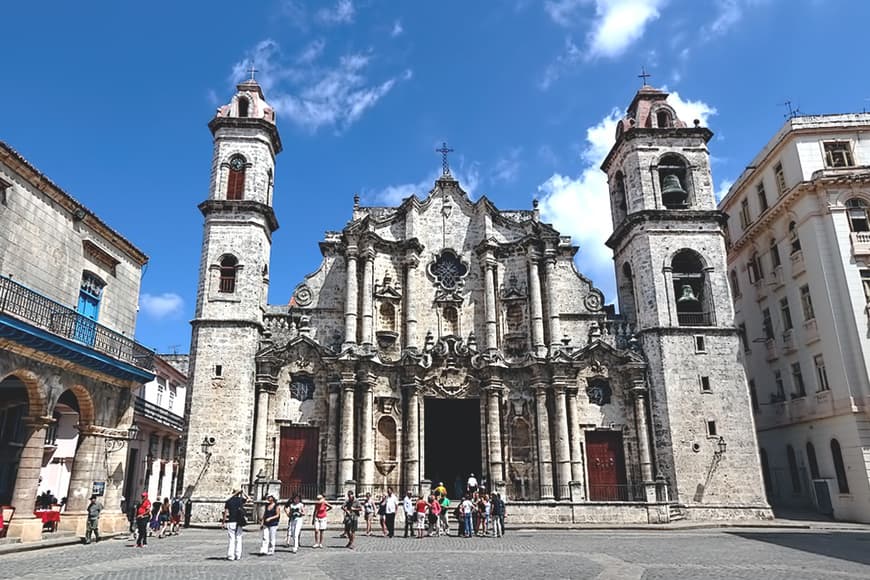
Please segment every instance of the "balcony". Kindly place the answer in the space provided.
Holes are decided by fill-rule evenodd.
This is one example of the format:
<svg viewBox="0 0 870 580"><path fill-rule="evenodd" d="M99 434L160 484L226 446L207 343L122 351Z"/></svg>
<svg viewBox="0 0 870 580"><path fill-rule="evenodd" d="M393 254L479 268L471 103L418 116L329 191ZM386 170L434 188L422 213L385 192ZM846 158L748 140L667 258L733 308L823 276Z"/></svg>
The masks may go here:
<svg viewBox="0 0 870 580"><path fill-rule="evenodd" d="M850 236L853 254L857 256L861 255L865 256L870 254L870 232L852 232Z"/></svg>
<svg viewBox="0 0 870 580"><path fill-rule="evenodd" d="M136 415L167 426L182 432L184 425L184 418L172 412L146 400L141 397L137 397L134 402L134 411Z"/></svg>
<svg viewBox="0 0 870 580"><path fill-rule="evenodd" d="M771 274L771 278L769 283L775 290L785 285L784 279L783 270L782 264L774 268Z"/></svg>
<svg viewBox="0 0 870 580"><path fill-rule="evenodd" d="M713 317L711 312L677 312L678 324L681 326L711 326L714 324Z"/></svg>
<svg viewBox="0 0 870 580"><path fill-rule="evenodd" d="M773 338L770 338L765 341L766 345L766 360L769 362L777 359L778 357L776 342Z"/></svg>
<svg viewBox="0 0 870 580"><path fill-rule="evenodd" d="M154 375L148 371L153 369L154 352L140 345L131 339L79 314L75 311L21 285L6 277L0 276L0 337L10 338L15 341L107 373L124 378L138 380L151 380Z"/></svg>

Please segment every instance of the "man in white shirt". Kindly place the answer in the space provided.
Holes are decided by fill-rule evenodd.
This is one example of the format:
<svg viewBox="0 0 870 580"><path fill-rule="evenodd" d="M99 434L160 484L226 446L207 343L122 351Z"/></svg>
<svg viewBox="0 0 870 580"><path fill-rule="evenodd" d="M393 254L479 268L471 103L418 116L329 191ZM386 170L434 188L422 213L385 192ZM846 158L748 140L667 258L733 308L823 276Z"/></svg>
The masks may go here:
<svg viewBox="0 0 870 580"><path fill-rule="evenodd" d="M478 481L472 472L467 481L467 491L472 494L477 491L478 487Z"/></svg>
<svg viewBox="0 0 870 580"><path fill-rule="evenodd" d="M384 505L385 505L385 521L388 533L388 537L390 538L394 537L396 514L398 510L399 502L392 489L393 488L388 488L387 495Z"/></svg>
<svg viewBox="0 0 870 580"><path fill-rule="evenodd" d="M416 515L415 502L411 491L409 490L403 500L403 509L405 517L405 528L404 537L408 538L410 532L410 537L414 537L414 526L416 519Z"/></svg>

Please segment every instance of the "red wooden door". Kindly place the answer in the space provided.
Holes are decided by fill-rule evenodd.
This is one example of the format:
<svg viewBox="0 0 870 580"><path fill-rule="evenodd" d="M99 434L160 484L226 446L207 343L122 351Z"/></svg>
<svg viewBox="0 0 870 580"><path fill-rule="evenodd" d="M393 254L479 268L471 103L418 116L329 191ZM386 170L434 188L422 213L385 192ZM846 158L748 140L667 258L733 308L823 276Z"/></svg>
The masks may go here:
<svg viewBox="0 0 870 580"><path fill-rule="evenodd" d="M308 496L316 495L317 488L318 429L305 427L282 427L280 444L278 478L282 483L282 497L288 497L292 493L301 493L305 499L312 499Z"/></svg>
<svg viewBox="0 0 870 580"><path fill-rule="evenodd" d="M624 501L629 499L627 491L624 457L621 433L610 431L586 431L586 454L589 483L589 500L594 501Z"/></svg>

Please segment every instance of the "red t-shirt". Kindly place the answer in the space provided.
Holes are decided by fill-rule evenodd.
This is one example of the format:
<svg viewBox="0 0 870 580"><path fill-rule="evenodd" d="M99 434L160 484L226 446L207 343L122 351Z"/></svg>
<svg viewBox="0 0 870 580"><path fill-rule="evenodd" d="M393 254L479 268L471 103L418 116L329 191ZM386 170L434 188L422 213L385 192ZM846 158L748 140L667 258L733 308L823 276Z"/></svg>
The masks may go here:
<svg viewBox="0 0 870 580"><path fill-rule="evenodd" d="M150 515L151 503L147 498L141 502L137 511L137 517L141 517L146 515Z"/></svg>
<svg viewBox="0 0 870 580"><path fill-rule="evenodd" d="M441 506L437 501L438 500L433 500L433 501L429 506L431 510L432 515L439 516L442 509Z"/></svg>
<svg viewBox="0 0 870 580"><path fill-rule="evenodd" d="M315 509L315 518L323 518L327 517L327 503L319 503Z"/></svg>
<svg viewBox="0 0 870 580"><path fill-rule="evenodd" d="M421 514L425 514L428 505L426 501L421 499L417 501L416 506L416 513Z"/></svg>

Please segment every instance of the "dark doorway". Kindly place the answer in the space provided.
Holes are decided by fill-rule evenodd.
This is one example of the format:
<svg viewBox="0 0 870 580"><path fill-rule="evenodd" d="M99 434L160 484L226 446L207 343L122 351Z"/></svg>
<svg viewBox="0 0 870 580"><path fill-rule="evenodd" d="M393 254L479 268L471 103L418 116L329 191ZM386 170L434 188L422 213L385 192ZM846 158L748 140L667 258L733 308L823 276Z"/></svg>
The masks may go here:
<svg viewBox="0 0 870 580"><path fill-rule="evenodd" d="M433 486L443 482L451 498L458 498L464 489L469 474L474 473L478 480L481 478L481 454L480 401L476 399L435 399L427 398L424 403L425 439L425 456L424 477L433 481Z"/></svg>

